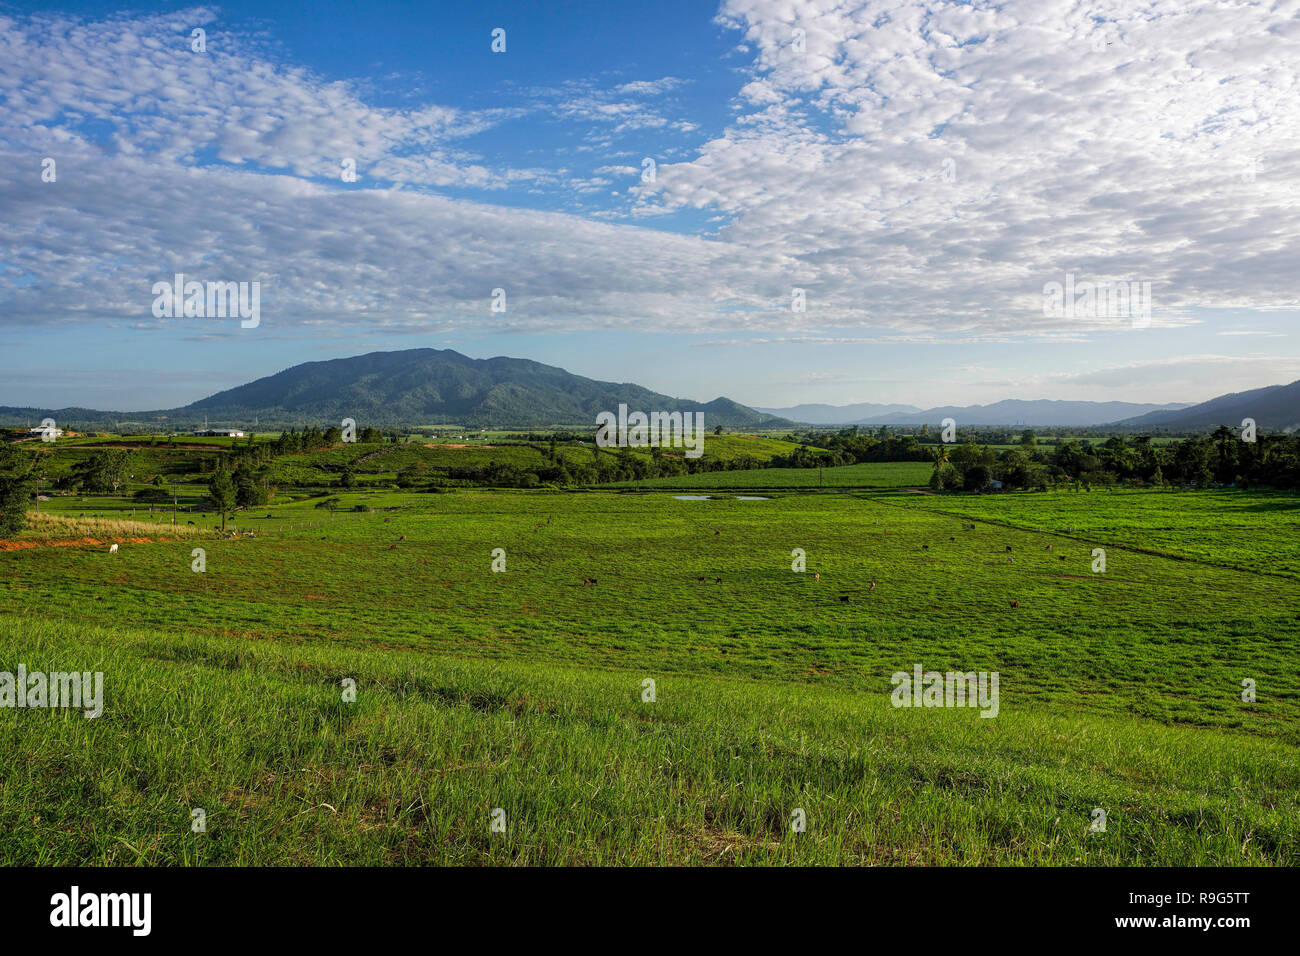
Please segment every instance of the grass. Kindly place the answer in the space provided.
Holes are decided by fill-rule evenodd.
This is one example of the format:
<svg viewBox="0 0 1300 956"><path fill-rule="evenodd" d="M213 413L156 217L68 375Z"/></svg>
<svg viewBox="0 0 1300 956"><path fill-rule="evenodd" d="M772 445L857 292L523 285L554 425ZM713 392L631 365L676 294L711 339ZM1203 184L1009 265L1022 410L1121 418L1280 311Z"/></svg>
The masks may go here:
<svg viewBox="0 0 1300 956"><path fill-rule="evenodd" d="M20 651L31 668L102 670L109 704L96 721L68 711L10 711L0 721L0 862L47 864L683 864L738 863L1180 865L1295 863L1300 849L1296 795L1300 779L1294 748L1278 742L1127 720L1014 712L986 721L969 711L895 711L885 698L799 686L692 677L660 677L654 703L641 700L641 674L454 660L395 650L382 653L218 640L131 629L83 629L49 622L8 621L0 649L7 661ZM1089 832L1095 806L1107 810L1107 832ZM342 701L344 677L356 680L356 702ZM195 808L206 811L206 833L190 829ZM505 811L505 833L489 829L495 808ZM807 817L806 833L790 830L796 808Z"/></svg>
<svg viewBox="0 0 1300 956"><path fill-rule="evenodd" d="M952 497L870 492L681 502L666 494L473 492L339 495L346 512L331 517L309 500L279 503L236 519L258 537L206 541L207 572L191 571L191 540L123 544L119 555L80 545L0 552L0 670L101 670L107 684L104 716L0 708L0 863L1020 863L1154 865L1299 864L1300 623L1283 566L1293 537L1294 496L1231 493ZM1000 715L990 721L971 710L891 708L891 674L917 663L930 670L999 671ZM193 807L208 810L208 834L189 831ZM1093 807L1107 810L1108 832L1088 833ZM1107 573L1091 573L1091 550L1108 548ZM1217 539L1240 560L1232 567L1204 545ZM506 810L506 834L488 831L492 808ZM793 809L806 811L808 832L789 832ZM340 700L342 678L356 679L357 701ZM791 572L793 549L806 552L807 573ZM1258 701L1241 701L1244 678L1257 682ZM490 571L495 548L506 551L506 573ZM641 702L644 679L656 681L657 701Z"/></svg>
<svg viewBox="0 0 1300 956"><path fill-rule="evenodd" d="M692 489L702 490L730 489L801 490L822 488L835 489L870 489L875 488L926 487L934 466L925 462L880 462L821 468L785 468L708 472L672 477L610 483L607 488Z"/></svg>
<svg viewBox="0 0 1300 956"><path fill-rule="evenodd" d="M1078 535L1101 544L1114 544L1221 566L1300 578L1300 497L1266 492L1216 491L1189 492L1170 490L1155 492L1115 490L1083 492L1058 491L1046 493L981 496L935 496L917 504L953 515L962 515L1022 528L1042 527L1053 532Z"/></svg>

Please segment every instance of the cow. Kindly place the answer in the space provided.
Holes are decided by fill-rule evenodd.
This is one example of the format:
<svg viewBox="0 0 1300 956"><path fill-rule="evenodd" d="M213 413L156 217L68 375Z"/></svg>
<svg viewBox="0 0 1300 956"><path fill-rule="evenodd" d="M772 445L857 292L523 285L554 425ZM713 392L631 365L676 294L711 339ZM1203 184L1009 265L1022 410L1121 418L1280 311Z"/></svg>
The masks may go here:
<svg viewBox="0 0 1300 956"><path fill-rule="evenodd" d="M721 577L715 577L715 584L719 584L723 582Z"/></svg>
<svg viewBox="0 0 1300 956"><path fill-rule="evenodd" d="M870 584L869 590L874 591L877 582L873 580Z"/></svg>
<svg viewBox="0 0 1300 956"><path fill-rule="evenodd" d="M841 603L848 603L849 599L849 595L841 595L839 599Z"/></svg>
<svg viewBox="0 0 1300 956"><path fill-rule="evenodd" d="M1011 552L1014 550L1013 549L1011 545L1007 545L1005 548L1006 552Z"/></svg>
<svg viewBox="0 0 1300 956"><path fill-rule="evenodd" d="M594 585L597 583L597 579L585 577L583 579L584 586L589 585Z"/></svg>
<svg viewBox="0 0 1300 956"><path fill-rule="evenodd" d="M703 576L698 576L696 581L702 583L706 581L706 578Z"/></svg>
<svg viewBox="0 0 1300 956"><path fill-rule="evenodd" d="M109 553L118 553L119 549L119 545L115 543L109 547Z"/></svg>
<svg viewBox="0 0 1300 956"><path fill-rule="evenodd" d="M926 551L928 551L928 544L924 544L921 546L921 550Z"/></svg>
<svg viewBox="0 0 1300 956"><path fill-rule="evenodd" d="M1009 605L1013 608L1018 608L1020 605L1019 601L1011 601Z"/></svg>
<svg viewBox="0 0 1300 956"><path fill-rule="evenodd" d="M816 580L820 580L820 574L816 572L815 571L814 578Z"/></svg>

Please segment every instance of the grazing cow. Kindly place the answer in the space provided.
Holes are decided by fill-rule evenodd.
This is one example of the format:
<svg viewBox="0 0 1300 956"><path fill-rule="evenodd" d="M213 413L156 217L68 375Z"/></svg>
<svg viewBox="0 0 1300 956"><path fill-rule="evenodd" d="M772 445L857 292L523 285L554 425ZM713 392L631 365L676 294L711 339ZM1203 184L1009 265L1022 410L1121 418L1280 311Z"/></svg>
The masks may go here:
<svg viewBox="0 0 1300 956"><path fill-rule="evenodd" d="M721 533L721 531L719 530L715 530L715 535L720 535Z"/></svg>
<svg viewBox="0 0 1300 956"><path fill-rule="evenodd" d="M849 599L849 595L841 595L839 599L841 603L848 603Z"/></svg>
<svg viewBox="0 0 1300 956"><path fill-rule="evenodd" d="M589 585L593 585L597 584L597 579L584 577L583 582L584 586Z"/></svg>
<svg viewBox="0 0 1300 956"><path fill-rule="evenodd" d="M400 536L399 540L403 541L407 540L407 536L403 535L401 536Z"/></svg>
<svg viewBox="0 0 1300 956"><path fill-rule="evenodd" d="M706 581L706 578L703 576L698 576L697 578L697 582L701 582L701 583Z"/></svg>
<svg viewBox="0 0 1300 956"><path fill-rule="evenodd" d="M869 590L873 591L876 587L876 581L873 580L870 584Z"/></svg>
<svg viewBox="0 0 1300 956"><path fill-rule="evenodd" d="M119 548L118 544L115 543L110 546L109 553L118 553Z"/></svg>
<svg viewBox="0 0 1300 956"><path fill-rule="evenodd" d="M187 524L192 526L193 524L194 526L195 522L191 520L187 520Z"/></svg>
<svg viewBox="0 0 1300 956"><path fill-rule="evenodd" d="M814 578L816 580L820 580L820 574L816 572L815 571Z"/></svg>
<svg viewBox="0 0 1300 956"><path fill-rule="evenodd" d="M1017 601L1011 601L1009 605L1013 608L1018 608L1021 604Z"/></svg>
<svg viewBox="0 0 1300 956"><path fill-rule="evenodd" d="M715 584L719 583L723 583L721 577L716 577L715 580Z"/></svg>
<svg viewBox="0 0 1300 956"><path fill-rule="evenodd" d="M1060 561L1066 561L1067 559L1068 558L1064 555L1060 555L1062 556L1058 556Z"/></svg>
<svg viewBox="0 0 1300 956"><path fill-rule="evenodd" d="M954 536L950 536L949 540L952 542L955 542L955 538Z"/></svg>
<svg viewBox="0 0 1300 956"><path fill-rule="evenodd" d="M1008 557L1007 561L1010 564L1014 563L1014 559L1012 557Z"/></svg>
<svg viewBox="0 0 1300 956"><path fill-rule="evenodd" d="M928 551L928 544L923 544L920 548L924 551Z"/></svg>
<svg viewBox="0 0 1300 956"><path fill-rule="evenodd" d="M1013 549L1011 545L1007 545L1005 548L1006 552L1011 552L1014 550Z"/></svg>
<svg viewBox="0 0 1300 956"><path fill-rule="evenodd" d="M390 550L394 550L398 549L396 544L391 544L389 550L392 551Z"/></svg>
<svg viewBox="0 0 1300 956"><path fill-rule="evenodd" d="M1053 550L1053 546L1049 544L1049 545L1046 546L1046 550L1051 551Z"/></svg>

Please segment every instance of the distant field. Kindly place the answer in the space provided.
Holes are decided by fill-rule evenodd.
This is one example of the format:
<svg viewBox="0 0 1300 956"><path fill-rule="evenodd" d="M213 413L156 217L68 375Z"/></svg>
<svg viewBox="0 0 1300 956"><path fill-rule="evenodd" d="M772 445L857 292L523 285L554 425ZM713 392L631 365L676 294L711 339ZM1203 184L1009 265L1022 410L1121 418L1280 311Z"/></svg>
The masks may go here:
<svg viewBox="0 0 1300 956"><path fill-rule="evenodd" d="M1222 531L1222 513L1246 523L1232 548L1256 547L1259 568L1150 553L1143 520L1126 517L1124 495L1078 494L1073 538L1044 518L1042 531L997 523L1036 496L781 495L766 501L680 501L665 494L476 492L343 494L334 517L308 501L257 509L234 520L256 536L125 543L111 556L102 543L0 550L0 668L103 670L107 683L104 717L0 708L0 863L669 862L1300 864L1300 625L1293 588L1263 569L1289 546L1292 496L1145 493L1153 516L1172 498L1187 516L1184 546ZM995 720L970 709L902 710L890 707L891 673L924 669L999 672L1002 698ZM204 807L213 823L205 840L188 831L190 808ZM512 821L504 838L487 832L494 806ZM1108 833L1088 834L1093 807L1108 810ZM807 812L808 833L793 836L787 822L795 807ZM1090 572L1092 547L1108 547L1107 573ZM340 700L342 678L357 680L356 703ZM1257 681L1258 701L1241 701L1244 678ZM206 572L192 571L193 547L206 549ZM793 549L806 553L807 572L791 571ZM656 681L656 702L641 702L644 679ZM490 570L496 548L504 550L505 573ZM1078 530L1087 517L1107 539Z"/></svg>
<svg viewBox="0 0 1300 956"><path fill-rule="evenodd" d="M610 483L609 488L634 487L665 489L756 489L867 488L926 487L934 466L925 462L883 462L858 464L817 469L778 468L709 472L665 478Z"/></svg>
<svg viewBox="0 0 1300 956"><path fill-rule="evenodd" d="M415 440L403 443L349 443L322 450L282 456L269 463L268 480L278 486L328 487L337 483L345 470L351 470L359 485L390 485L406 474L418 481L445 475L448 469L480 469L495 464L525 470L549 467L550 442L451 440L444 436L436 440ZM243 446L243 440L181 438L175 440L140 438L70 438L47 445L25 441L24 446L43 452L46 480L42 490L48 491L50 484L71 472L75 465L107 449L131 451L129 490L142 488L160 476L165 483L205 484L218 456L233 445ZM708 436L704 447L708 458L727 462L746 455L760 462L793 452L799 445L757 435ZM569 464L591 464L597 452L593 442L581 444L556 443L556 456ZM633 457L649 459L649 449L629 449ZM618 448L598 451L602 456L618 453ZM667 454L681 456L679 450Z"/></svg>
<svg viewBox="0 0 1300 956"><path fill-rule="evenodd" d="M1265 571L1300 578L1300 496L1238 491L1095 491L1087 492L1058 491L1045 493L977 496L951 495L928 497L917 504L925 508L992 520L1020 527L1067 533L1103 544L1117 544L1250 571Z"/></svg>

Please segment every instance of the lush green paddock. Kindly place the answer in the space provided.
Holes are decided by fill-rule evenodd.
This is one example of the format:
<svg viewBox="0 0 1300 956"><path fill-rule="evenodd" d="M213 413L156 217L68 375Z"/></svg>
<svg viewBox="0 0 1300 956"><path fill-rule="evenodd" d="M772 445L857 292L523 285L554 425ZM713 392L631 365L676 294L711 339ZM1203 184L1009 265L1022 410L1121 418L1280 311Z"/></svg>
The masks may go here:
<svg viewBox="0 0 1300 956"><path fill-rule="evenodd" d="M1169 489L1157 491L1112 490L1070 491L977 496L947 495L930 497L916 504L933 510L979 518L1024 528L1040 528L1089 540L1189 558L1209 564L1300 577L1300 496L1267 492L1215 491L1184 491Z"/></svg>
<svg viewBox="0 0 1300 956"><path fill-rule="evenodd" d="M1013 707L991 720L972 710L905 710L889 707L888 696L785 683L459 660L420 653L289 645L6 617L0 625L0 659L48 671L74 668L105 673L104 714L95 720L70 711L0 710L0 862L7 864L816 863L915 864L1295 864L1300 857L1299 765L1294 745L1245 735ZM1106 832L1090 832L1096 807L1106 811ZM644 678L656 676L655 701L643 700ZM343 679L355 680L356 701L343 700ZM195 809L206 813L206 832L192 831ZM495 809L504 810L504 833L490 830ZM805 832L792 830L795 811L804 812Z"/></svg>
<svg viewBox="0 0 1300 956"><path fill-rule="evenodd" d="M927 485L934 465L924 462L881 462L819 468L777 468L699 473L671 477L612 483L606 486L614 488L682 489L860 489L879 489Z"/></svg>
<svg viewBox="0 0 1300 956"><path fill-rule="evenodd" d="M1160 554L1144 536L1153 503L1139 495L1077 494L1061 508L1093 508L1091 527L1072 517L1030 519L1038 496L780 495L765 501L676 501L671 494L469 492L343 495L333 518L314 499L275 505L236 517L256 537L133 544L0 550L0 669L104 670L108 686L104 717L0 709L0 860L7 862L805 862L1300 863L1296 786L1300 781L1300 625L1293 586L1268 564L1286 545L1293 497L1146 493L1182 503ZM984 720L973 710L890 708L891 673L924 669L1000 672L1000 715ZM1234 526L1239 521L1240 568L1197 557L1196 544ZM202 839L188 830L191 807L208 809L211 831ZM507 810L506 836L488 833L491 808ZM1091 808L1107 810L1108 832L1088 834ZM342 703L337 682L357 679L358 701ZM793 808L807 811L808 832L788 832ZM1107 547L1107 573L1093 574L1091 549ZM658 701L641 703L641 680L656 680ZM192 571L194 546L206 549L206 572ZM1257 682L1257 702L1240 700L1245 678ZM807 572L791 571L793 549L806 552ZM505 573L491 571L495 548L505 550Z"/></svg>

